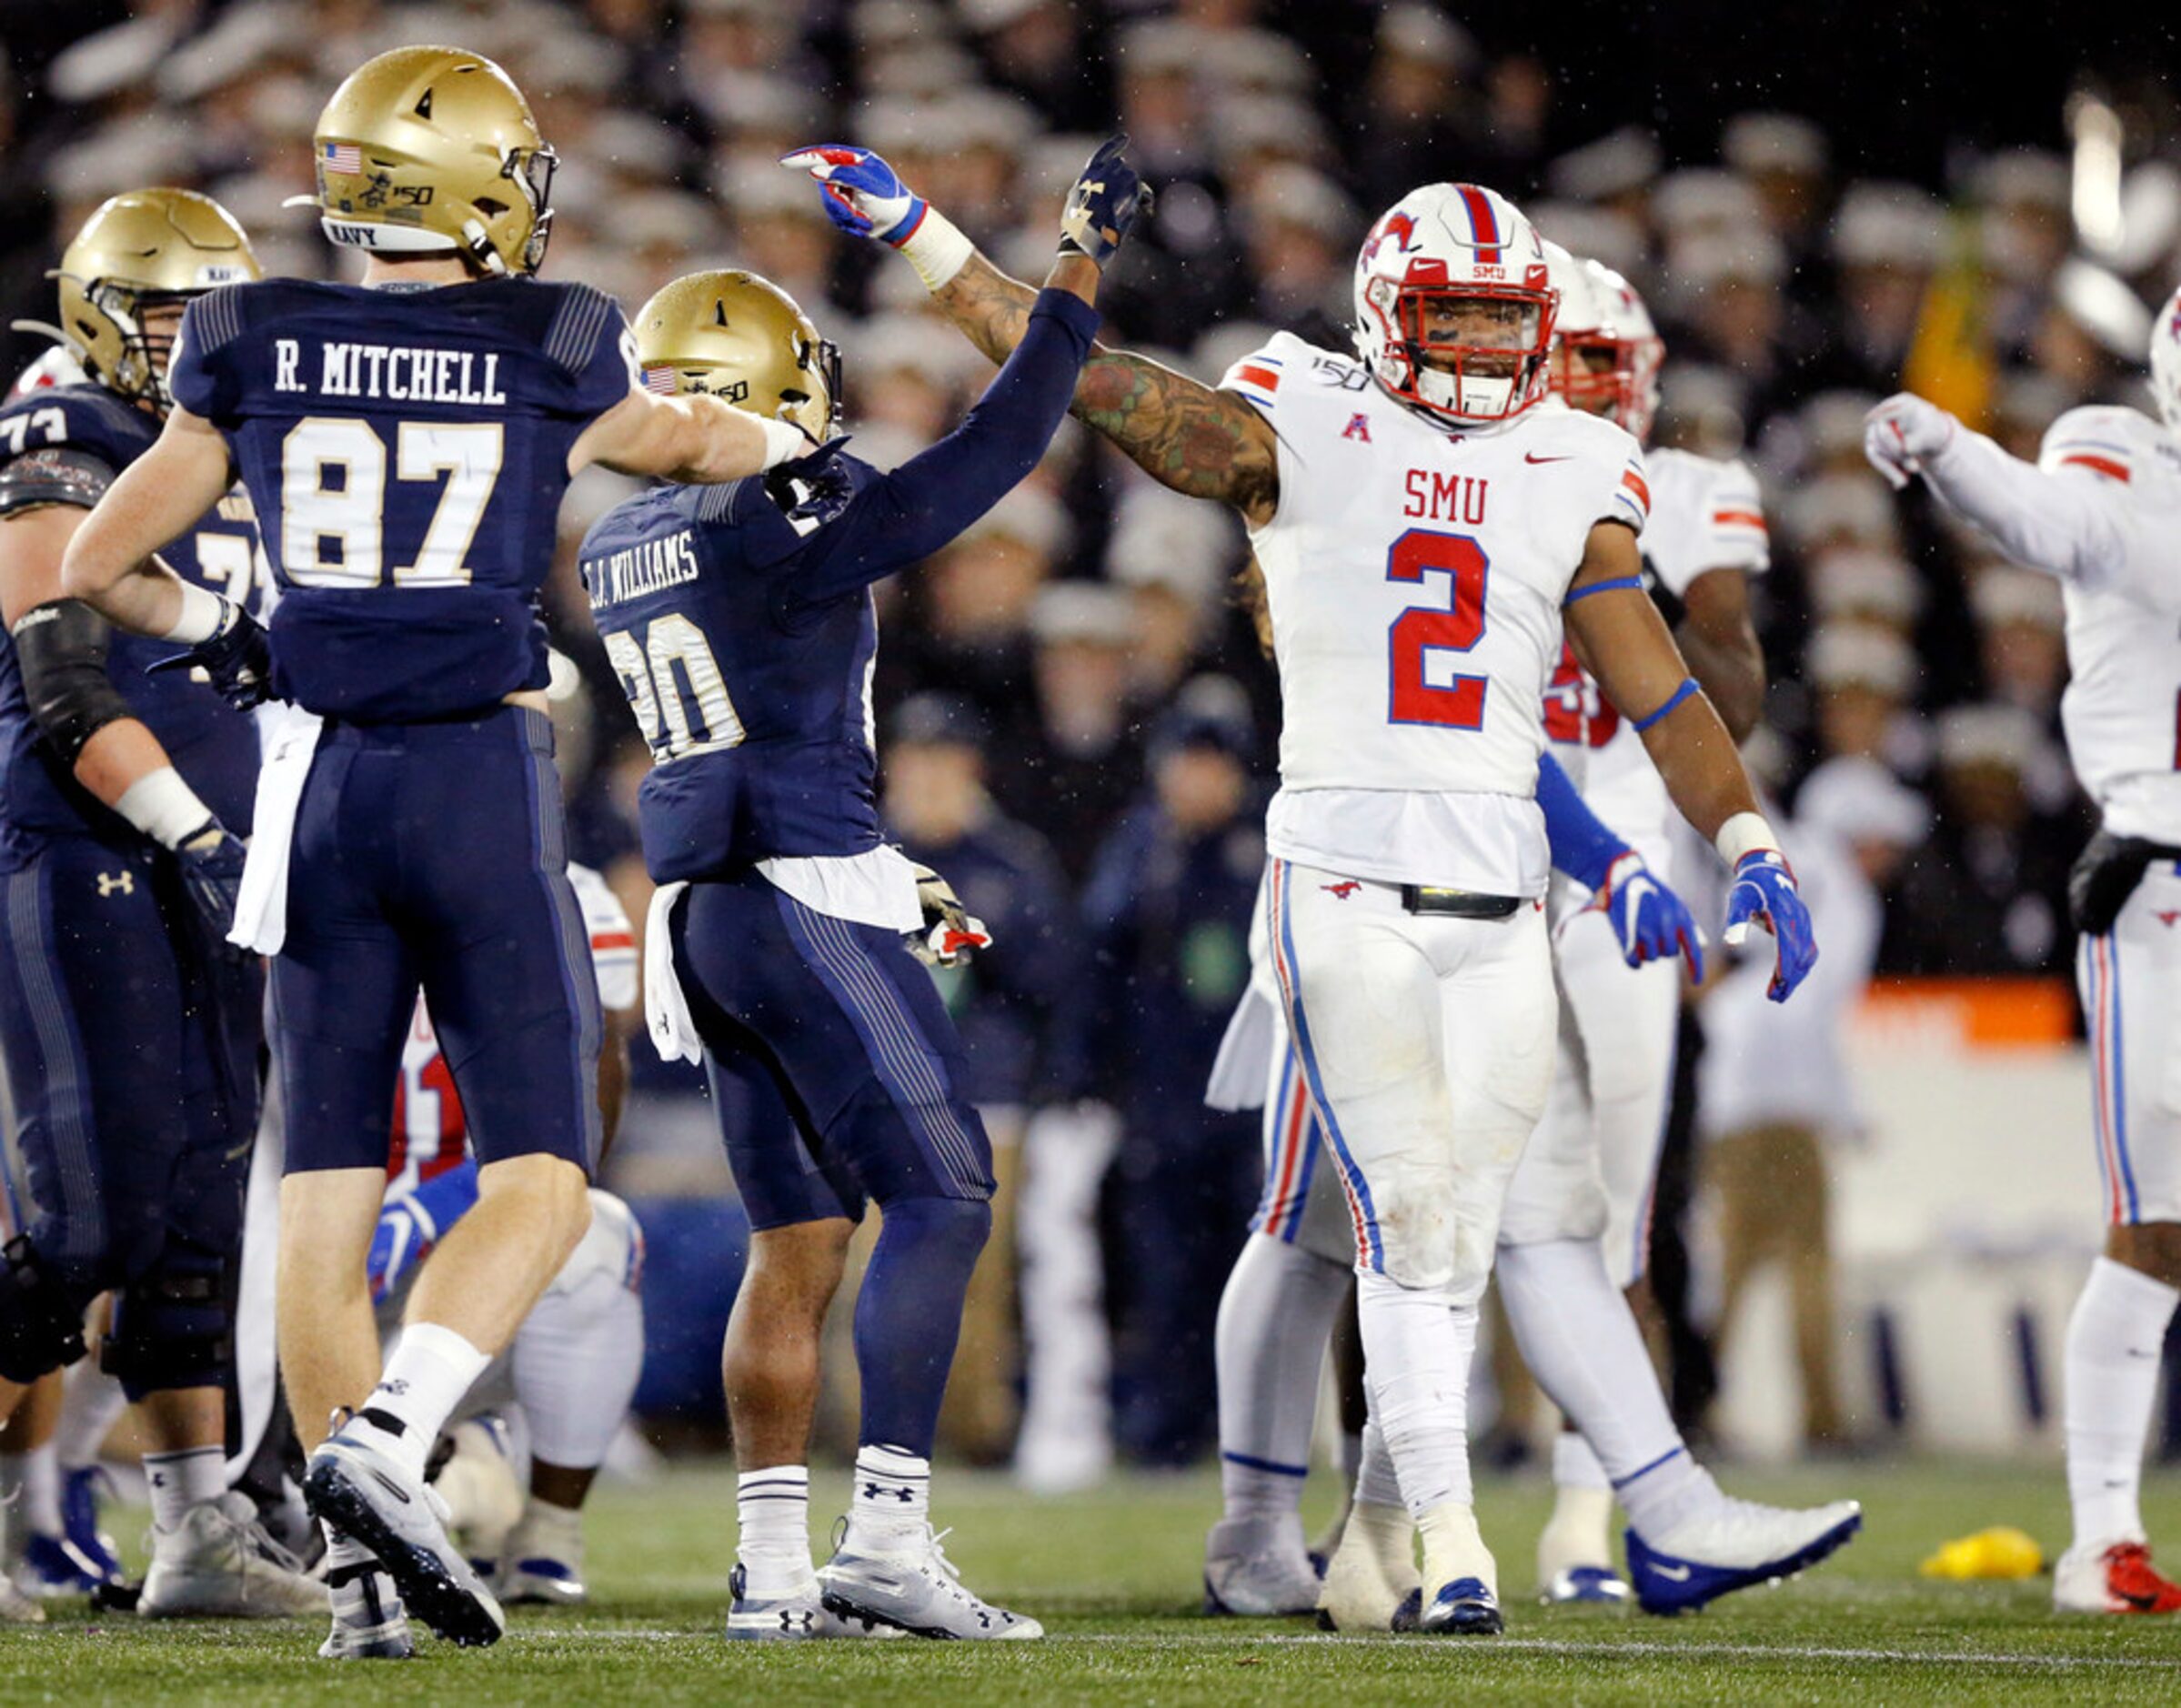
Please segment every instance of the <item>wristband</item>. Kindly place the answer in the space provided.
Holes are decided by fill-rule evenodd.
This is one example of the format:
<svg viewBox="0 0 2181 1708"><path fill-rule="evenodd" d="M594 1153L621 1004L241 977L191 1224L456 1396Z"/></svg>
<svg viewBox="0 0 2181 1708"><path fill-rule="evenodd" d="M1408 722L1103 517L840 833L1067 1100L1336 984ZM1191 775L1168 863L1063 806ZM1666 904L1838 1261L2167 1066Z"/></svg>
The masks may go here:
<svg viewBox="0 0 2181 1708"><path fill-rule="evenodd" d="M228 624L230 602L217 594L176 577L182 593L179 614L174 626L156 638L179 644L193 646L216 638Z"/></svg>
<svg viewBox="0 0 2181 1708"><path fill-rule="evenodd" d="M801 429L789 423L754 417L765 438L764 458L760 467L768 469L809 455L812 448L810 441Z"/></svg>
<svg viewBox="0 0 2181 1708"><path fill-rule="evenodd" d="M1714 839L1714 846L1730 869L1736 867L1747 854L1763 851L1780 853L1780 843L1772 828L1763 815L1754 811L1742 811L1730 816L1721 827Z"/></svg>
<svg viewBox="0 0 2181 1708"><path fill-rule="evenodd" d="M114 809L135 828L171 850L215 822L215 816L170 764L150 771L129 785L114 805Z"/></svg>
<svg viewBox="0 0 2181 1708"><path fill-rule="evenodd" d="M910 261L928 290L937 293L965 266L974 251L974 244L936 208L927 205L924 215L913 231L897 245L900 253Z"/></svg>

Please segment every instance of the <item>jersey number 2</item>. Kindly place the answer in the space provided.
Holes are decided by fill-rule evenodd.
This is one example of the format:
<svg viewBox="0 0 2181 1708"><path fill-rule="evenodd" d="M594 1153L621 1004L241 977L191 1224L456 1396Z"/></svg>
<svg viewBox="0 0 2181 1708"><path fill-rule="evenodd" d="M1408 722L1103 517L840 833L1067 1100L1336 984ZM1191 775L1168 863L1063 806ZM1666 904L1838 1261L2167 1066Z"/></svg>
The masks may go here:
<svg viewBox="0 0 2181 1708"><path fill-rule="evenodd" d="M1423 724L1472 731L1482 728L1488 678L1454 674L1439 685L1428 680L1432 653L1468 652L1482 638L1489 562L1474 538L1412 528L1398 538L1389 550L1386 576L1392 582L1422 583L1431 571L1448 575L1451 584L1451 607L1422 606L1406 609L1389 630L1391 683L1389 720L1400 724Z"/></svg>

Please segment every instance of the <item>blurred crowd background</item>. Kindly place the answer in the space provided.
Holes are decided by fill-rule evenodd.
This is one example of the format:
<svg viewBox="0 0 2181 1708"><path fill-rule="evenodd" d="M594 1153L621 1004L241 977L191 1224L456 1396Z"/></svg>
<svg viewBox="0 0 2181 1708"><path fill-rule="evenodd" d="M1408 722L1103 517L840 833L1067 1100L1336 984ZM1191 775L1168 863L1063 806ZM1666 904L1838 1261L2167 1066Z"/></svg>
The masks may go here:
<svg viewBox="0 0 2181 1708"><path fill-rule="evenodd" d="M1473 177L1513 196L1550 237L1621 269L1645 292L1669 345L1658 442L1750 460L1764 482L1774 560L1754 596L1774 686L1752 759L1784 804L1834 759L1834 827L1871 844L1875 965L1896 973L2053 973L2070 963L2064 875L2092 822L2057 739L2065 668L2057 589L1871 474L1859 451L1864 408L1909 384L2029 457L2053 417L2083 401L2136 401L2151 311L2176 279L2181 176L2157 67L2070 35L2081 25L2007 5L1766 24L1763 5L1553 6L1519 18L1407 0L530 0L399 6L368 0L0 0L0 309L46 319L57 246L105 195L151 182L196 185L238 215L270 273L319 277L345 265L287 197L311 188L311 125L335 83L372 53L408 41L457 41L508 66L561 156L548 276L591 280L634 306L681 271L742 264L790 290L843 350L856 451L891 465L943 434L990 371L929 309L910 268L830 230L807 180L773 164L797 144L848 139L877 148L1006 267L1042 277L1061 191L1103 133L1125 128L1159 210L1113 272L1104 302L1111 334L1210 380L1278 328L1345 348L1353 252L1378 211L1421 180ZM1022 1213L1093 1216L1080 1254L1058 1233L1025 1241L1024 1306L1111 1321L1114 1430L1122 1451L1156 1462L1189 1457L1209 1436L1211 1307L1256 1192L1255 1121L1201 1110L1202 1072L1248 970L1245 939L1277 726L1277 689L1232 591L1246 544L1226 513L1161 492L1071 423L1034 477L947 551L883 591L878 699L890 819L910 850L946 869L1000 945L953 981L985 1103L1004 1139L1061 1111L1076 1195ZM572 569L575 541L627 487L597 470L570 497L550 598L557 637L593 690L563 738L580 858L607 869L641 920L633 797L648 761L595 640ZM627 1192L716 1208L723 1180L700 1084L665 1073L638 1040L639 1093L614 1171ZM1107 1384L1101 1355L1048 1349L1062 1393ZM1014 1419L1004 1393L968 1426L972 1450L1003 1452ZM689 1289L719 1288L654 1229L653 1250ZM0 332L0 367L12 376L39 341ZM1007 1341L1012 1283L1002 1279L991 1331Z"/></svg>

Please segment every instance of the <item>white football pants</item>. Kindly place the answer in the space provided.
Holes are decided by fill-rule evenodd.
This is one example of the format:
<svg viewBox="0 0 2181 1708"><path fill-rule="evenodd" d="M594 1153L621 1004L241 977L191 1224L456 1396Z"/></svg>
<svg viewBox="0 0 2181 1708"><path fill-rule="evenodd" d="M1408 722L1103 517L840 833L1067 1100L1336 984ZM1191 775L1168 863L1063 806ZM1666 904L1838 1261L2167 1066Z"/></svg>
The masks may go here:
<svg viewBox="0 0 2181 1708"><path fill-rule="evenodd" d="M2092 1045L2094 1134L2099 1160L2103 1214L2109 1225L2181 1221L2181 874L2175 862L2160 862L2148 871L2108 934L2079 941L2077 980Z"/></svg>

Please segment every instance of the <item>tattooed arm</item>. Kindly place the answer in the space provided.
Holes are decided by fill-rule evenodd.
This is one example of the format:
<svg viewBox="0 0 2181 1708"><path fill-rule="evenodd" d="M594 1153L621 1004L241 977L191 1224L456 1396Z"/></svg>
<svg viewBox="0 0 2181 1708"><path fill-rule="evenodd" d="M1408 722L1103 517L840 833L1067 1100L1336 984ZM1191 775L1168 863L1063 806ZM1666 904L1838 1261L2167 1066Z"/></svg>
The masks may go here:
<svg viewBox="0 0 2181 1708"><path fill-rule="evenodd" d="M1081 371L1070 413L1112 441L1155 480L1179 493L1229 503L1254 527L1271 518L1278 501L1276 440L1270 423L1239 396L1211 387L1143 357L1098 345ZM1026 329L1036 290L1001 272L980 253L973 253L954 276L934 293L934 300L972 343L996 364L1005 360Z"/></svg>

